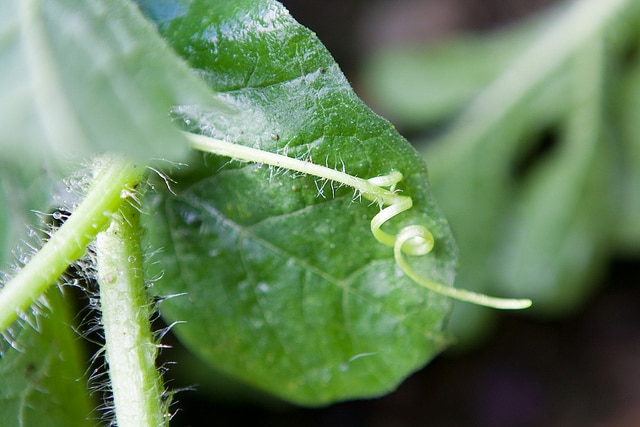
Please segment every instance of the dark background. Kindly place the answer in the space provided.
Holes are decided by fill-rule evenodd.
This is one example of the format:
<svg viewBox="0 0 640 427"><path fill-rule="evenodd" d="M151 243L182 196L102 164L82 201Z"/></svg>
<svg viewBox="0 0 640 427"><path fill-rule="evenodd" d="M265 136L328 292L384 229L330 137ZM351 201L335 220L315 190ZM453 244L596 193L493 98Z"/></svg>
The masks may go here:
<svg viewBox="0 0 640 427"><path fill-rule="evenodd" d="M612 262L600 288L582 310L565 319L542 321L521 313L503 313L494 333L478 347L461 352L453 348L405 381L397 391L379 399L342 403L319 409L297 408L284 403L252 398L247 400L211 398L211 392L201 390L197 392L185 391L178 394L176 407L181 408L171 426L365 426L369 427L432 426L486 426L490 427L563 426L640 426L640 290L640 271L637 261L620 257ZM358 92L358 66L365 56L381 47L413 41L436 41L460 32L482 32L523 18L551 4L552 0L401 0L397 1L335 0L283 0L296 19L313 30L332 53ZM171 388L185 387L178 378L171 379L172 366L167 375ZM170 349L164 355L170 360L175 356Z"/></svg>

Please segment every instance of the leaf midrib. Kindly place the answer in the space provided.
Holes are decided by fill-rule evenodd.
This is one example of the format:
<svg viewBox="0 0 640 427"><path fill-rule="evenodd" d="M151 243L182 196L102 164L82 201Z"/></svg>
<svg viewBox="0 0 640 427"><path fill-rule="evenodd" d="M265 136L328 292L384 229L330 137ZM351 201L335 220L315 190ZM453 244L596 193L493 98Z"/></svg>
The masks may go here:
<svg viewBox="0 0 640 427"><path fill-rule="evenodd" d="M194 209L201 209L205 211L210 215L216 218L230 228L234 229L240 235L249 239L275 254L287 259L291 259L306 271L311 272L329 283L353 295L368 301L371 304L381 309L384 308L384 304L373 300L367 295L359 292L352 288L350 285L354 278L374 265L381 262L392 262L392 259L373 259L369 261L360 268L353 271L343 278L337 278L332 275L326 273L302 259L267 241L252 232L251 229L255 224L249 227L243 226L225 216L213 206L202 203L196 200L181 198L182 201ZM284 215L290 215L294 213L313 208L316 205L311 205L295 211L285 213ZM346 196L342 196L331 200L338 200L346 198ZM176 237L172 235L172 240Z"/></svg>

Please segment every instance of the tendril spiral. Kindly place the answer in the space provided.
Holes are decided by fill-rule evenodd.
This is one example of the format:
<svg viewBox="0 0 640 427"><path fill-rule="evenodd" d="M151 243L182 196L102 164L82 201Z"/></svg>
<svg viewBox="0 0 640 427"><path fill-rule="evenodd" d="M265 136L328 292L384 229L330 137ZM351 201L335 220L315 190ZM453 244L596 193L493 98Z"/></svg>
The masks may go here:
<svg viewBox="0 0 640 427"><path fill-rule="evenodd" d="M413 201L411 197L399 194L396 190L396 185L403 179L403 175L397 171L365 180L334 169L282 155L186 132L185 134L192 148L202 151L230 157L239 160L266 164L338 182L354 188L364 198L378 204L381 210L372 219L370 225L373 236L380 243L393 248L394 257L396 262L405 275L421 286L439 294L459 300L498 309L523 309L531 306L532 301L528 299L509 299L493 297L445 285L429 279L419 274L407 259L408 256L423 256L428 254L435 248L435 240L431 232L423 225L408 225L394 235L382 230L382 226L390 220L413 207Z"/></svg>
<svg viewBox="0 0 640 427"><path fill-rule="evenodd" d="M381 230L382 225L396 216L412 208L413 202L410 197L400 195L395 193L395 185L403 179L402 174L398 172L393 172L388 175L372 178L367 182L380 187L388 187L389 195L383 198L373 196L373 201L378 201L382 210L371 219L371 231L375 238L381 243L394 248L394 258L401 270L416 283L434 292L459 300L499 309L521 309L531 307L531 299L508 299L493 297L462 289L454 288L431 280L417 273L406 258L407 255L414 256L421 256L426 255L432 251L435 245L435 240L431 232L425 227L421 225L410 225L401 229L395 236ZM363 197L370 199L372 195L363 193ZM385 203L389 206L382 207Z"/></svg>

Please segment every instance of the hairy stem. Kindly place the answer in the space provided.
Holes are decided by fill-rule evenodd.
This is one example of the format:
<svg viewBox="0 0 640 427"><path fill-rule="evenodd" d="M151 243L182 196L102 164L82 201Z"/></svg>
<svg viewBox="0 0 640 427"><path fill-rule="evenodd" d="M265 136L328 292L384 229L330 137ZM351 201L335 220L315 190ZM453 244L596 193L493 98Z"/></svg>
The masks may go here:
<svg viewBox="0 0 640 427"><path fill-rule="evenodd" d="M368 181L331 168L266 151L204 136L186 132L184 133L193 149L228 157L239 160L266 164L326 179L347 185L361 192L364 197L386 204L391 204L393 199L397 197L394 192L386 190Z"/></svg>
<svg viewBox="0 0 640 427"><path fill-rule="evenodd" d="M129 189L133 188L142 178L145 169L116 156L98 158L96 162L94 183L85 198L70 217L42 248L34 256L0 291L0 332L6 330L16 318L36 301L62 274L71 263L83 256L87 246L108 224L114 214L119 208Z"/></svg>
<svg viewBox="0 0 640 427"><path fill-rule="evenodd" d="M382 231L383 224L399 214L412 208L413 204L412 198L395 193L395 185L403 179L401 172L393 171L386 175L365 180L333 169L282 155L207 137L202 135L185 133L192 148L211 153L230 157L239 160L267 164L338 182L356 189L365 198L379 204L381 211L371 219L371 233L380 243L393 247L396 261L405 274L418 284L434 292L464 301L499 309L526 309L533 303L528 299L507 299L492 297L444 285L418 275L403 255L419 256L428 254L434 246L434 238L430 231L421 225L413 225L403 228L396 236Z"/></svg>
<svg viewBox="0 0 640 427"><path fill-rule="evenodd" d="M151 311L143 273L143 257L140 242L139 212L132 203L124 203L118 215L114 216L108 229L98 235L96 241L97 264L103 327L105 336L107 358L115 408L116 422L119 427L156 427L166 425L169 419L166 405L163 401L163 388L161 379L155 365L157 346L151 331L150 318Z"/></svg>

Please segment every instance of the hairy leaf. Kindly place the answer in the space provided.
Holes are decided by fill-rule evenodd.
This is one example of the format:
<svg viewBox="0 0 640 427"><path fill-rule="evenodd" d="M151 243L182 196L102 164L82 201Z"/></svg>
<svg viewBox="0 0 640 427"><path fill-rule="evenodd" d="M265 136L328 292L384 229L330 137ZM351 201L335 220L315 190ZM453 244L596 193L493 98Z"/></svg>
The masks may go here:
<svg viewBox="0 0 640 427"><path fill-rule="evenodd" d="M230 163L228 159L207 157L203 166L195 159L191 168L177 175L176 195L164 194L154 200L151 237L155 245L163 246L164 275L154 290L160 294L183 294L162 303L160 312L170 320L187 321L174 331L194 352L223 371L294 402L315 406L346 398L376 396L386 392L440 351L447 341L444 329L450 301L423 289L404 276L394 261L392 249L377 243L369 229L371 218L379 211L348 188L339 188L332 183L259 165ZM354 94L337 65L313 34L295 22L278 2L266 1L229 2L208 1L141 2L170 42L239 113L233 114L209 114L187 106L174 110L188 130L337 168L366 179L398 170L405 176L398 189L413 199L415 208L391 221L390 232L413 223L427 226L436 237L436 248L429 256L414 259L421 274L451 285L455 263L455 248L447 225L430 197L424 161L390 124L372 113Z"/></svg>

